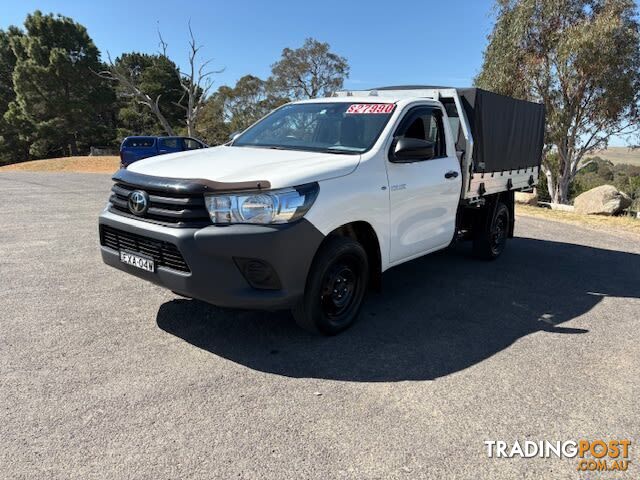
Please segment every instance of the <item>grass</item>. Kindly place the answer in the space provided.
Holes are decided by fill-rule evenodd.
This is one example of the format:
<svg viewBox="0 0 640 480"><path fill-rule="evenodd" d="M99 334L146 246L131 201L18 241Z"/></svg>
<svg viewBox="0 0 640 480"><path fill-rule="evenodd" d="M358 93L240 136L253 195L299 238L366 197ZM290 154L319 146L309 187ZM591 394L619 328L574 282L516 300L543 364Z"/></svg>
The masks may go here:
<svg viewBox="0 0 640 480"><path fill-rule="evenodd" d="M620 231L640 235L640 219L624 216L613 217L597 215L585 215L572 212L557 211L538 207L516 204L516 215L527 216L562 222L570 224L577 225L593 229L610 231Z"/></svg>
<svg viewBox="0 0 640 480"><path fill-rule="evenodd" d="M88 173L113 173L119 169L120 159L118 156L77 156L75 157L68 157L40 160L31 161L8 165L0 167L0 172L11 171L46 172L65 172Z"/></svg>
<svg viewBox="0 0 640 480"><path fill-rule="evenodd" d="M599 157L610 161L615 164L628 164L638 166L640 166L640 149L631 150L626 147L609 147L608 149L596 151L587 155L587 158L592 157Z"/></svg>

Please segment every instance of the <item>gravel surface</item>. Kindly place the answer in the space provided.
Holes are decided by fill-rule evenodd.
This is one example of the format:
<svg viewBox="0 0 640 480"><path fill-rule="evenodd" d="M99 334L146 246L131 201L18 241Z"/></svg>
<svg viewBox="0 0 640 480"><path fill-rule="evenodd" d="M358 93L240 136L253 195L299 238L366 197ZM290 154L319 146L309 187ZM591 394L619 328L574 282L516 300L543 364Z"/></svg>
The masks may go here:
<svg viewBox="0 0 640 480"><path fill-rule="evenodd" d="M107 197L111 182L106 174L0 173L0 413L0 478L223 478L414 479L599 478L576 472L577 459L487 459L484 440L576 440L580 438L631 438L633 463L627 475L604 475L600 478L636 478L640 475L638 436L640 424L640 242L634 237L531 218L518 218L516 237L500 260L490 263L470 259L467 246L398 266L384 275L384 293L369 296L358 324L337 338L314 337L298 329L287 313L231 311L184 299L100 263L96 218Z"/></svg>

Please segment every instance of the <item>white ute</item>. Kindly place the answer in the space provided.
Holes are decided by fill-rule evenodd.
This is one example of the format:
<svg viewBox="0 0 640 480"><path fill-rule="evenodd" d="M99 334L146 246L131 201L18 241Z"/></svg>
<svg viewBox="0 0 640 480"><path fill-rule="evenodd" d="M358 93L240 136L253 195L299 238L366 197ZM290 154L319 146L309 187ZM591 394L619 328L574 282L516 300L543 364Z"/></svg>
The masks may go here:
<svg viewBox="0 0 640 480"><path fill-rule="evenodd" d="M291 309L297 322L307 330L334 335L351 325L357 317L368 287L380 287L382 273L391 267L449 246L456 239L470 239L479 258L494 259L502 253L514 227L514 191L532 189L538 181L544 130L544 107L481 90L415 86L339 92L332 97L295 102L282 106L222 146L159 156L137 162L115 174L111 198L99 219L101 251L105 263L186 296L229 308Z"/></svg>

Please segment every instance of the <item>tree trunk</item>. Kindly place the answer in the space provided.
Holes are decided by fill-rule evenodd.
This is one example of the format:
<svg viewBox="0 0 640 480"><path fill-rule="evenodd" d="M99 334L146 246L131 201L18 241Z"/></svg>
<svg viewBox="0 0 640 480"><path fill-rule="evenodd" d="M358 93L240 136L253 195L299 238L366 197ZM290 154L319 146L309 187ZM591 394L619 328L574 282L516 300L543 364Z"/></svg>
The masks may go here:
<svg viewBox="0 0 640 480"><path fill-rule="evenodd" d="M557 179L553 178L551 174L547 174L547 182L548 192L552 203L563 204L569 204L569 183L561 178Z"/></svg>
<svg viewBox="0 0 640 480"><path fill-rule="evenodd" d="M557 181L558 199L558 203L565 204L569 204L569 189L572 179L571 161L572 159L569 152L565 151L560 157L561 165L561 174Z"/></svg>
<svg viewBox="0 0 640 480"><path fill-rule="evenodd" d="M559 165L553 169L553 162L549 165L543 163L542 170L546 177L548 192L551 199L552 203L563 204L569 204L569 191L571 182L575 176L572 167L572 154L564 143L556 144ZM554 174L554 171L559 171L559 174Z"/></svg>
<svg viewBox="0 0 640 480"><path fill-rule="evenodd" d="M68 145L69 147L69 156L78 156L78 148L77 144L76 135L74 134L70 136Z"/></svg>
<svg viewBox="0 0 640 480"><path fill-rule="evenodd" d="M172 128L164 118L163 118L159 121L161 121L162 125L166 132L168 136L175 136L175 134Z"/></svg>
<svg viewBox="0 0 640 480"><path fill-rule="evenodd" d="M569 204L569 182L562 179L561 180L558 184L558 201L555 203L568 204Z"/></svg>
<svg viewBox="0 0 640 480"><path fill-rule="evenodd" d="M175 136L174 132L172 128L164 116L161 112L157 104L158 103L150 105L151 109L167 134L169 136Z"/></svg>
<svg viewBox="0 0 640 480"><path fill-rule="evenodd" d="M187 136L191 137L195 137L194 119L193 111L190 107L187 111L185 120L187 129Z"/></svg>
<svg viewBox="0 0 640 480"><path fill-rule="evenodd" d="M557 203L557 186L551 170L546 168L543 165L542 170L545 175L547 182L547 190L552 203Z"/></svg>

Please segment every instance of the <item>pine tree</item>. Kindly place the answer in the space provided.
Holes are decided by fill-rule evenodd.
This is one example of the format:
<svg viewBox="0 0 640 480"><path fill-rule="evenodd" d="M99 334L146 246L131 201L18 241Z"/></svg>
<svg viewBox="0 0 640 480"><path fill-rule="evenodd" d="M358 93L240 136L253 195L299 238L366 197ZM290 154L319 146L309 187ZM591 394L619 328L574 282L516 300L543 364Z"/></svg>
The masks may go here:
<svg viewBox="0 0 640 480"><path fill-rule="evenodd" d="M115 113L113 109L115 102L115 95L111 85L95 73L105 68L100 61L100 54L84 27L71 19L60 15L43 15L39 10L27 16L25 23L25 35L11 36L11 47L16 59L12 77L15 98L10 104L4 119L13 127L20 130L23 140L29 141L29 154L34 158L87 153L91 145L103 145L113 143L115 135Z"/></svg>

